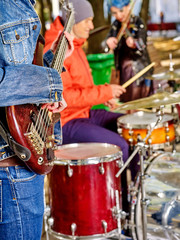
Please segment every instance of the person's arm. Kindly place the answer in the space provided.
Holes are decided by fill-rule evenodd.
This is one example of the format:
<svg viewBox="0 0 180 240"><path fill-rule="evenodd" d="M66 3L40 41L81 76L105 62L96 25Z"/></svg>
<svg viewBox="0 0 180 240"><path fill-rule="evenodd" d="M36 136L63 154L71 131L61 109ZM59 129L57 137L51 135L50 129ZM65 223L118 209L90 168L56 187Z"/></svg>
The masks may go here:
<svg viewBox="0 0 180 240"><path fill-rule="evenodd" d="M62 81L59 73L54 69L50 68L54 55L50 49L43 57L44 62L44 66L39 66L31 64L23 64L15 66L5 66L0 69L0 106L21 105L19 104L36 103L36 104L43 103L49 103L58 102L62 101L62 89L63 91ZM67 38L69 42L65 57L67 57L72 53L73 49L73 39L71 35L65 32ZM61 107L58 104L58 109Z"/></svg>
<svg viewBox="0 0 180 240"><path fill-rule="evenodd" d="M146 49L147 35L147 31L144 24L143 20L139 17L137 16L133 16L133 22L134 20L135 27L137 30L135 31L134 42L134 46L135 52L137 49L140 53L144 53L142 52ZM131 45L128 45L128 42L127 45L129 46ZM126 43L127 41L128 39L127 38Z"/></svg>
<svg viewBox="0 0 180 240"><path fill-rule="evenodd" d="M87 86L83 86L79 84L75 86L73 83L73 79L68 70L60 75L62 76L64 90L63 93L64 98L67 103L68 107L75 107L75 108L79 107L83 107L90 106L103 103L107 101L113 97L112 94L111 88L109 84L103 85L94 85L94 84Z"/></svg>
<svg viewBox="0 0 180 240"><path fill-rule="evenodd" d="M116 37L117 37L118 32L121 26L121 23L116 20L115 20L112 25L110 30L102 44L102 45L106 46L105 45L112 50L113 50L118 46L118 42Z"/></svg>
<svg viewBox="0 0 180 240"><path fill-rule="evenodd" d="M61 101L62 97L62 92L63 88L62 83L60 76L56 70L50 68L37 66L30 64L23 64L18 66L6 66L0 68L0 106L4 106L17 105L31 103L37 103L35 104L41 103L56 102Z"/></svg>
<svg viewBox="0 0 180 240"><path fill-rule="evenodd" d="M87 107L95 105L104 103L113 98L118 98L121 94L125 92L125 90L122 86L114 84L110 84L96 85L93 84L88 86L78 85L77 86L73 85L73 80L71 76L68 71L62 74L63 83L64 89L63 94L69 108L70 107L76 107L74 108L83 107Z"/></svg>

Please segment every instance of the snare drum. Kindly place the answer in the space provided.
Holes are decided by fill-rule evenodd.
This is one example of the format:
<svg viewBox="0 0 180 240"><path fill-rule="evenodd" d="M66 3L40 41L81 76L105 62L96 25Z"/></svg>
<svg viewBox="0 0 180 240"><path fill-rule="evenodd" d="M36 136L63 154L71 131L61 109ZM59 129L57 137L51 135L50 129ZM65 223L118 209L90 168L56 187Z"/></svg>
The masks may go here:
<svg viewBox="0 0 180 240"><path fill-rule="evenodd" d="M50 175L49 183L50 189L50 202L51 216L49 220L49 234L61 239L75 239L78 235L78 239L100 239L105 237L103 236L111 236L117 232L119 218L116 215L117 211L121 209L121 183L120 178L115 177L116 174L122 166L122 152L118 146L104 143L80 143L78 144L68 144L60 146L55 153L57 160L55 160L55 165Z"/></svg>
<svg viewBox="0 0 180 240"><path fill-rule="evenodd" d="M145 173L147 177L145 180L145 190L147 202L147 239L157 240L158 239L168 239L175 240L180 239L180 176L180 153L169 153L156 153L149 161L145 170ZM130 224L132 231L132 236L134 240L143 240L142 222L141 213L141 193L140 188L139 177L137 177L137 180L133 189L132 188L131 213L131 219Z"/></svg>
<svg viewBox="0 0 180 240"><path fill-rule="evenodd" d="M118 131L118 133L124 137L131 146L135 145L138 141L142 141L146 136L148 133L154 126L157 120L157 117L155 113L152 113L140 111L132 114L129 114L119 117L117 121ZM150 136L147 140L146 143L154 149L159 149L164 148L165 144L169 144L171 142L175 140L175 130L173 118L172 116L168 114L164 114L162 120L155 128L152 132Z"/></svg>

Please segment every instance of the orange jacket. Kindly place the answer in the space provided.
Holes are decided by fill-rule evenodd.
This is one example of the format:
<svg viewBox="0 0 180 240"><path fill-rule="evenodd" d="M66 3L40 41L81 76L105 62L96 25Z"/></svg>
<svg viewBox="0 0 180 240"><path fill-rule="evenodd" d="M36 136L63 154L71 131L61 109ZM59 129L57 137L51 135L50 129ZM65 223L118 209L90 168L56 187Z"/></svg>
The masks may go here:
<svg viewBox="0 0 180 240"><path fill-rule="evenodd" d="M74 39L73 44L74 42L74 50L71 56L64 60L64 67L66 68L66 72L61 73L61 77L63 82L63 94L64 98L67 103L67 107L61 112L61 118L62 126L69 121L76 118L88 118L90 109L94 105L101 104L113 98L111 88L108 84L102 85L94 85L90 67L85 54L83 50L82 51L82 46L86 39ZM50 29L46 31L45 36L45 52L51 47L52 43L57 36L60 30L64 29L58 16L51 25Z"/></svg>

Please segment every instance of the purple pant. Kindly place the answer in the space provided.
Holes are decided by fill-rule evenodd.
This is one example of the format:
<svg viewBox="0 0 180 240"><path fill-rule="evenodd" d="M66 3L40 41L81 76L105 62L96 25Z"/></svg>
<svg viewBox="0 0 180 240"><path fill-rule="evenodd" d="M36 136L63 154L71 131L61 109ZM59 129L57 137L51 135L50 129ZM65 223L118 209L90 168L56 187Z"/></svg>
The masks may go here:
<svg viewBox="0 0 180 240"><path fill-rule="evenodd" d="M63 126L63 144L75 143L88 142L96 142L114 144L120 147L123 153L123 160L126 161L128 157L129 147L127 143L124 138L121 137L117 132L117 118L123 115L122 114L109 112L105 110L91 110L90 113L90 117L88 118L82 118L74 119L70 121Z"/></svg>
<svg viewBox="0 0 180 240"><path fill-rule="evenodd" d="M123 114L111 112L101 109L98 110L91 110L90 113L90 117L88 118L82 118L74 119L70 121L63 126L63 144L77 143L88 142L96 142L114 144L120 147L123 154L123 160L124 162L128 159L129 155L129 146L125 139L118 134L117 131L117 119ZM138 169L137 163L138 159L138 157L134 157L136 158L132 161L131 166L132 178L134 179Z"/></svg>

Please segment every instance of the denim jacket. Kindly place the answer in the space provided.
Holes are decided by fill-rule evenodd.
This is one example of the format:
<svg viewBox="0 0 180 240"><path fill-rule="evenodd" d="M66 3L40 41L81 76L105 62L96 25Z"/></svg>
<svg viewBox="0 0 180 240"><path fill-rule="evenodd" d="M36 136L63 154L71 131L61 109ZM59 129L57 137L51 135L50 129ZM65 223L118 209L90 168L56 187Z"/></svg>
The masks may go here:
<svg viewBox="0 0 180 240"><path fill-rule="evenodd" d="M32 63L37 41L41 28L41 24L38 16L34 9L35 0L1 0L0 3L0 107L30 103L37 103L35 104L59 101L61 100L63 87L62 85L62 81L58 72L54 69L48 67L51 63L54 54L49 50L44 57L45 67L34 65ZM0 159L8 157L13 153L1 147L6 144L0 136Z"/></svg>

